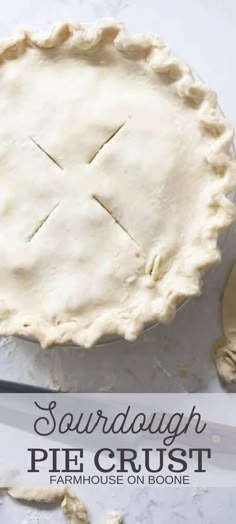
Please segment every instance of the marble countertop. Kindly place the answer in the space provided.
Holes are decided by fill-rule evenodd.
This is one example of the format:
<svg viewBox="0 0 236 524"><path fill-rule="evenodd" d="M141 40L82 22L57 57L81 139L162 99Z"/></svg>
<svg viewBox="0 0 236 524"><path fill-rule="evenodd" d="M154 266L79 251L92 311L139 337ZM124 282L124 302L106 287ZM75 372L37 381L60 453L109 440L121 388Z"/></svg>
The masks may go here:
<svg viewBox="0 0 236 524"><path fill-rule="evenodd" d="M111 488L95 488L81 489L77 488L79 495L88 508L92 524L105 524L104 517L109 511L115 510L124 516L124 524L225 524L233 524L235 520L235 491L231 489L192 490L191 488L160 488L157 492L157 488L134 488L119 490L118 486L113 492ZM65 524L65 520L59 508L48 509L45 505L41 508L22 504L14 501L9 497L0 495L0 515L2 524L55 524Z"/></svg>
<svg viewBox="0 0 236 524"><path fill-rule="evenodd" d="M134 343L118 342L88 350L73 348L58 348L45 352L36 344L10 338L1 338L0 343L0 379L17 381L66 391L175 392L189 391L210 392L222 391L223 387L219 382L211 352L215 342L222 333L220 321L220 300L225 281L230 269L236 260L236 226L232 226L223 243L222 263L209 271L205 278L201 297L193 299L180 309L174 322L168 326L158 326L146 332ZM132 32L155 32L168 42L174 53L184 58L205 81L218 92L220 104L225 114L236 128L235 89L236 85L234 37L235 31L236 4L234 0L216 1L168 0L86 0L8 0L1 9L0 30L1 37L11 35L17 27L24 25L47 26L59 19L66 18L76 21L91 21L104 16L113 16L126 23ZM147 522L176 523L188 522L220 524L234 522L236 515L236 509L232 490L220 490L216 496L215 490L193 495L190 489L171 490L171 503L169 487L154 493L150 490L132 498L133 503L128 502L129 497L127 493L114 498L114 506L106 510L122 508L127 514L127 524ZM22 506L20 509L22 521L17 517L16 522L32 522L49 523L45 516L37 520L24 520ZM6 507L9 503L3 502L0 511ZM128 512L126 502L130 507Z"/></svg>

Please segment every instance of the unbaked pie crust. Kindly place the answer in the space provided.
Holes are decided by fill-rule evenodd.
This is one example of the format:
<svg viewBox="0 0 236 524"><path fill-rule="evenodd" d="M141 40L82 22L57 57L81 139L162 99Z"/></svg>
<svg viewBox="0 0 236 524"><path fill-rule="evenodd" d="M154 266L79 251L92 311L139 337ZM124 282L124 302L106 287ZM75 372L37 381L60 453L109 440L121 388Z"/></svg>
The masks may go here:
<svg viewBox="0 0 236 524"><path fill-rule="evenodd" d="M200 293L202 270L221 259L216 240L220 231L232 222L235 206L225 197L235 185L235 166L229 154L234 132L227 121L216 114L217 99L215 92L195 81L188 66L171 55L167 46L153 34L130 36L123 25L112 20L102 20L94 24L83 25L59 22L45 35L32 30L24 30L13 40L2 43L0 49L0 185L0 334L5 335L23 335L36 337L44 348L59 343L71 342L88 347L107 334L115 333L129 340L135 339L145 324L170 321L174 317L177 303L183 299Z"/></svg>

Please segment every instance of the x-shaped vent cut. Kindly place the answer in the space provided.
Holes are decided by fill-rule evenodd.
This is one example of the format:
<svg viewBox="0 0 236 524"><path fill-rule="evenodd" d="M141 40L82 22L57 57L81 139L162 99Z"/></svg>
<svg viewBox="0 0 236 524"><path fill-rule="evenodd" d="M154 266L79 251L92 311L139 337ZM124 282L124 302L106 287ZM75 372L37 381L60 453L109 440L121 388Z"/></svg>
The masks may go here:
<svg viewBox="0 0 236 524"><path fill-rule="evenodd" d="M95 202L103 208L105 212L111 216L117 225L129 238L139 249L140 247L134 238L127 229L107 206L103 202L100 196L93 194L92 197ZM34 231L29 234L27 238L27 242L31 242L49 219L60 204L58 201L40 221ZM128 122L124 121L119 127L115 129L112 133L101 145L93 154L88 162L89 165L91 165L101 152L104 148L120 131L126 124ZM29 138L33 144L55 164L60 170L64 171L66 169L50 154L31 136Z"/></svg>

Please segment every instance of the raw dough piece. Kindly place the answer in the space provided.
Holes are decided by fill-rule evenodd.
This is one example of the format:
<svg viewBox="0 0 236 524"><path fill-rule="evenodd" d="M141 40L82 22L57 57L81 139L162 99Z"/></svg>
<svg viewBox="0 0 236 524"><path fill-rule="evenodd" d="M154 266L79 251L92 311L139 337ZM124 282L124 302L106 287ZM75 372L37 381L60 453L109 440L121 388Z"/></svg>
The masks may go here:
<svg viewBox="0 0 236 524"><path fill-rule="evenodd" d="M67 519L68 524L89 524L89 520L87 510L84 504L80 500L79 498L75 496L71 490L67 488L9 488L8 491L9 495L17 499L31 502L44 503L57 503L61 502L61 507Z"/></svg>
<svg viewBox="0 0 236 524"><path fill-rule="evenodd" d="M67 520L68 524L88 524L90 523L86 507L74 493L71 489L65 488L22 488L15 487L7 489L10 496L19 500L30 502L43 503L57 503L61 502L61 507ZM105 515L104 524L123 524L123 518L118 512L112 512Z"/></svg>
<svg viewBox="0 0 236 524"><path fill-rule="evenodd" d="M64 497L61 506L64 513L67 519L69 524L89 524L89 520L86 507L80 500L79 498L75 496L71 490L66 489Z"/></svg>
<svg viewBox="0 0 236 524"><path fill-rule="evenodd" d="M45 504L49 503L60 502L63 500L65 493L65 488L29 488L13 487L8 489L8 494L12 497L17 499L26 501L31 502L45 503Z"/></svg>
<svg viewBox="0 0 236 524"><path fill-rule="evenodd" d="M225 287L222 305L222 315L223 327L225 338L220 341L216 348L215 352L217 369L221 378L228 383L236 381L236 264L231 272Z"/></svg>
<svg viewBox="0 0 236 524"><path fill-rule="evenodd" d="M104 523L105 524L123 524L123 518L119 513L115 512L110 512L110 514L109 512L105 518Z"/></svg>

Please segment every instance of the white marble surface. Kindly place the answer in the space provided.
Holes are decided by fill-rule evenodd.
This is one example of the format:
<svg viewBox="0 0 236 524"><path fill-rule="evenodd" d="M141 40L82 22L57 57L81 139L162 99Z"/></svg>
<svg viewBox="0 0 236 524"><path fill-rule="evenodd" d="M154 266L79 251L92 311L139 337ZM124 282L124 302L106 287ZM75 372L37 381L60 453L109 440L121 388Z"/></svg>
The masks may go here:
<svg viewBox="0 0 236 524"><path fill-rule="evenodd" d="M103 490L93 490L93 493L87 496L83 495L83 500L87 505L91 519L91 524L104 524L104 516L111 508L122 513L124 517L124 524L229 524L235 523L235 511L234 490L202 490L194 491L189 488L181 489L164 488L159 491L157 496L155 489L149 488L148 491L142 488L134 490L125 490L125 492L119 492L119 502L118 504L116 492L112 493L108 503L104 504L103 498L104 498ZM1 523L6 524L57 524L66 523L59 508L53 509L34 507L31 505L24 505L15 501L11 500L6 496L2 496L0 500ZM185 495L186 489L189 490L189 497ZM10 514L13 516L12 520L8 519ZM169 498L169 504L167 505L167 498ZM132 504L129 503L132 498Z"/></svg>
<svg viewBox="0 0 236 524"><path fill-rule="evenodd" d="M159 326L143 335L138 342L130 344L124 342L111 344L88 351L72 348L60 348L47 352L42 351L38 345L10 339L2 339L0 345L0 378L24 382L59 389L79 391L194 391L218 391L222 389L217 376L212 357L212 346L221 333L220 318L220 298L226 277L232 265L236 260L236 229L234 225L230 231L224 244L222 264L210 271L205 280L202 296L191 301L178 312L176 319L171 326ZM9 35L21 25L45 26L63 17L78 21L90 21L105 16L114 16L125 22L131 31L156 32L168 43L176 54L186 59L205 81L218 91L220 104L228 118L236 126L235 90L236 86L235 59L235 30L236 0L43 0L9 0L1 6L0 35ZM171 490L167 489L156 492L143 490L132 495L127 492L113 495L107 508L106 497L103 493L100 503L100 510L121 509L126 515L127 524L149 523L178 524L184 522L221 524L235 522L236 508L233 490L212 490L193 495L191 489ZM30 509L17 506L17 520L9 518L8 508L10 503L4 500L0 510L3 516L0 520L5 524L10 522L47 524L52 521L47 514L26 516ZM100 522L95 517L95 502L92 506L93 522ZM85 496L88 502L90 495Z"/></svg>
<svg viewBox="0 0 236 524"><path fill-rule="evenodd" d="M203 489L197 491L190 488L162 488L158 491L154 488L134 488L119 490L118 487L114 490L109 489L109 496L107 496L105 487L101 488L81 490L77 488L78 493L87 506L91 520L91 524L105 524L104 517L109 511L114 510L120 512L124 517L124 524L235 524L235 491L231 489L226 490L216 489L207 490ZM1 524L66 524L60 508L49 509L45 506L40 508L38 506L34 507L30 504L25 505L15 501L3 495L0 499L0 512Z"/></svg>

